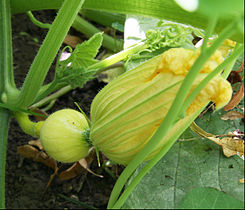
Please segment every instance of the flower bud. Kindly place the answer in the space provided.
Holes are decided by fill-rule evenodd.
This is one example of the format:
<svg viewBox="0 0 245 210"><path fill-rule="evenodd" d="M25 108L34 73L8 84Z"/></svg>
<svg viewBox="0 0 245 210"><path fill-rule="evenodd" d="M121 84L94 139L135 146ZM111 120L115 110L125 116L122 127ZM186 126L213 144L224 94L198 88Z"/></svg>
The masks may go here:
<svg viewBox="0 0 245 210"><path fill-rule="evenodd" d="M101 90L94 99L91 106L91 117L92 125L90 133L90 139L93 145L104 153L111 160L124 165L128 164L134 157L146 144L151 138L161 123L170 108L180 86L186 75L200 53L199 49L195 51L181 48L173 48L154 58L129 71L115 79ZM179 121L173 129L166 136L175 135L175 131L180 132L187 128L190 120L193 120L193 116L199 111L211 100L219 107L223 106L231 99L232 91L230 84L219 75L209 82L192 103L187 110L185 118ZM216 51L207 62L194 82L192 90L198 85L203 78L224 60L220 52ZM166 138L164 137L160 143L147 159L151 158L165 143Z"/></svg>
<svg viewBox="0 0 245 210"><path fill-rule="evenodd" d="M84 115L77 111L70 109L64 109L55 112L48 117L45 121L41 128L40 133L40 138L42 146L49 156L53 158L58 161L68 163L77 161L85 157L88 153L90 148L88 143L86 142L87 138L86 134L88 133L89 126L87 121Z"/></svg>

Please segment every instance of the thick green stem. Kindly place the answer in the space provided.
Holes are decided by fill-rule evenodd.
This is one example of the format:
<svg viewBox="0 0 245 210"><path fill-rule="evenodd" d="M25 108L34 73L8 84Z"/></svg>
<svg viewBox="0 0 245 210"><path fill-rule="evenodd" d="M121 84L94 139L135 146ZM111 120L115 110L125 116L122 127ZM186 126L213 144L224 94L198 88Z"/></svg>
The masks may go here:
<svg viewBox="0 0 245 210"><path fill-rule="evenodd" d="M100 24L105 26L112 27L113 23L118 23L116 24L124 25L125 19L126 21L126 16L122 14L107 12L98 11L92 10L84 9L80 11L80 14L87 19L94 21Z"/></svg>
<svg viewBox="0 0 245 210"><path fill-rule="evenodd" d="M208 47L207 44L210 37L211 35L212 37L212 32L213 32L217 23L218 18L217 15L212 16L214 17L209 17L210 19L210 23L207 28L205 35L205 37L202 44L201 49L202 52L205 51L206 48Z"/></svg>
<svg viewBox="0 0 245 210"><path fill-rule="evenodd" d="M12 41L11 20L11 15L9 1L7 0L1 0L0 3L0 54L1 52L0 61L0 102L1 100L5 102L6 102L12 98L14 94L16 94L17 90L15 86L13 72L13 67L12 46Z"/></svg>
<svg viewBox="0 0 245 210"><path fill-rule="evenodd" d="M39 90L54 59L68 31L74 20L84 1L85 0L65 0L46 37L39 51L32 64L27 76L25 80L19 96L16 101L15 104L20 107L25 108L31 104L35 99Z"/></svg>
<svg viewBox="0 0 245 210"><path fill-rule="evenodd" d="M17 90L15 87L13 73L12 45L11 19L10 6L9 0L1 0L0 3L0 54L1 52L0 59L0 102L7 102ZM0 209L5 208L5 174L6 158L7 144L8 130L10 118L10 114L9 110L0 107Z"/></svg>
<svg viewBox="0 0 245 210"><path fill-rule="evenodd" d="M5 175L6 157L7 145L8 129L10 117L10 113L8 110L1 108L0 109L0 209L4 209L5 207Z"/></svg>
<svg viewBox="0 0 245 210"><path fill-rule="evenodd" d="M30 108L34 108L41 107L49 103L54 100L55 100L61 96L72 90L72 87L69 85L67 85L56 92L50 95L45 98L44 98L31 106Z"/></svg>
<svg viewBox="0 0 245 210"><path fill-rule="evenodd" d="M16 112L15 111L14 116L18 122L18 123L23 131L27 134L32 136L36 138L39 138L40 134L40 130L44 122L45 121L34 122L30 120L27 113L20 112Z"/></svg>
<svg viewBox="0 0 245 210"><path fill-rule="evenodd" d="M231 72L236 61L236 60L235 58L232 62L228 63L228 64L223 73L222 72L222 77L226 79L227 79L230 73ZM240 54L244 53L244 44L241 44L237 43L233 51L232 55L233 55L239 51L240 51ZM230 55L229 59L231 57Z"/></svg>
<svg viewBox="0 0 245 210"><path fill-rule="evenodd" d="M96 33L101 32L101 30L100 30L90 23L84 19L79 16L78 15L73 23L72 27L88 36L91 37ZM123 46L123 42L114 38L113 38L106 34L103 34L103 46L108 49L114 52L118 52L118 51L122 50Z"/></svg>
<svg viewBox="0 0 245 210"><path fill-rule="evenodd" d="M151 139L147 144L136 156L123 171L116 183L111 194L110 199L108 204L108 208L113 208L122 189L125 184L134 171L139 165L153 150L156 146L172 127L174 123L178 119L181 109L186 97L188 94L196 77L201 70L203 66L215 51L224 41L228 37L233 33L232 30L236 25L238 21L234 21L232 24L228 25L220 35L220 36L213 44L213 45L200 54L200 55L195 62L184 80L174 100L172 105L163 121Z"/></svg>
<svg viewBox="0 0 245 210"><path fill-rule="evenodd" d="M143 42L141 42L139 43L134 45L124 50L105 59L92 65L88 67L88 70L98 69L97 73L96 71L96 75L97 75L103 71L103 70L109 66L118 62L126 58L128 55L133 54L147 48L149 46Z"/></svg>

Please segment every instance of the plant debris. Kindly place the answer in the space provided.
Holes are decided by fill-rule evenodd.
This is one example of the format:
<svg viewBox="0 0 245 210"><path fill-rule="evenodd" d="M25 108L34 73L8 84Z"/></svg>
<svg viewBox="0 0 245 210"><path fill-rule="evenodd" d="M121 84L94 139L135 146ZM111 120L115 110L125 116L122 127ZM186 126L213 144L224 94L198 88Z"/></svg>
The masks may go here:
<svg viewBox="0 0 245 210"><path fill-rule="evenodd" d="M222 147L223 152L226 157L230 157L234 155L239 155L239 157L243 158L244 156L244 140L240 137L245 135L243 134L239 134L236 130L233 134L231 133L223 135L214 135L203 130L194 122L193 122L190 127L192 131L193 131L200 136L208 139L214 142ZM222 137L224 138L218 138L221 137ZM225 137L222 136L227 136Z"/></svg>

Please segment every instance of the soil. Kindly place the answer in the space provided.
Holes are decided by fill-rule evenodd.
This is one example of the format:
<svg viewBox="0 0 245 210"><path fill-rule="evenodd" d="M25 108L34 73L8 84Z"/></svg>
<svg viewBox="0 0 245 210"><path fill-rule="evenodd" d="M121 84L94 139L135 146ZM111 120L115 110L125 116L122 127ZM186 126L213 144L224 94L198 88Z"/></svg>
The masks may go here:
<svg viewBox="0 0 245 210"><path fill-rule="evenodd" d="M35 209L39 208L44 209L49 209L53 208L62 209L72 208L85 209L90 208L87 206L83 206L74 201L80 201L91 207L100 208L106 208L110 193L116 180L107 172L108 168L115 175L115 167L109 168L98 167L96 160L89 166L93 171L104 176L104 178L100 178L90 173L85 173L75 178L66 181L62 181L56 176L47 191L44 193L45 188L53 172L51 168L30 159L24 158L17 153L17 147L28 143L33 138L28 135L24 134L14 119L12 119L10 125L8 144L6 171L6 208L11 209ZM14 58L14 68L15 80L18 87L21 87L26 74L47 32L47 29L42 29L34 25L25 14L19 14L12 17L13 50ZM88 116L91 102L97 93L105 84L95 79L90 81L82 88L75 89L58 99L52 109L48 110L48 114L60 109L67 108L72 108L78 110L74 102L77 102ZM51 23L57 12L50 9L50 11L43 11L35 12L34 15L41 21ZM46 81L47 82L52 80L54 73L53 67L52 67ZM71 29L70 33L79 33ZM73 198L73 202L66 199ZM70 165L64 165L67 167Z"/></svg>

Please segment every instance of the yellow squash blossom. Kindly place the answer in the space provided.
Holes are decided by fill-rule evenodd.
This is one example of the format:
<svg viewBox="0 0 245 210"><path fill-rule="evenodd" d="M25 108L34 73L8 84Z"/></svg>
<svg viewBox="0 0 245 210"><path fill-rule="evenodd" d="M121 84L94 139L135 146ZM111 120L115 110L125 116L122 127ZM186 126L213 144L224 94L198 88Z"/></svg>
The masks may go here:
<svg viewBox="0 0 245 210"><path fill-rule="evenodd" d="M181 48L173 48L156 57L115 79L100 91L92 102L91 111L91 119L92 125L90 133L90 137L92 144L106 155L110 159L120 164L127 165L141 149L145 146L157 129L166 115L184 78L199 55L201 51ZM172 135L177 137L187 128L201 109L210 101L215 102L218 109L223 106L231 99L232 91L230 84L219 75L209 82L196 98L186 111L186 116L177 122L174 126L161 141L154 151L149 155L147 159L151 158L166 142ZM204 66L194 83L192 89L196 87L200 82L204 78L221 63L224 59L220 51L216 51Z"/></svg>

